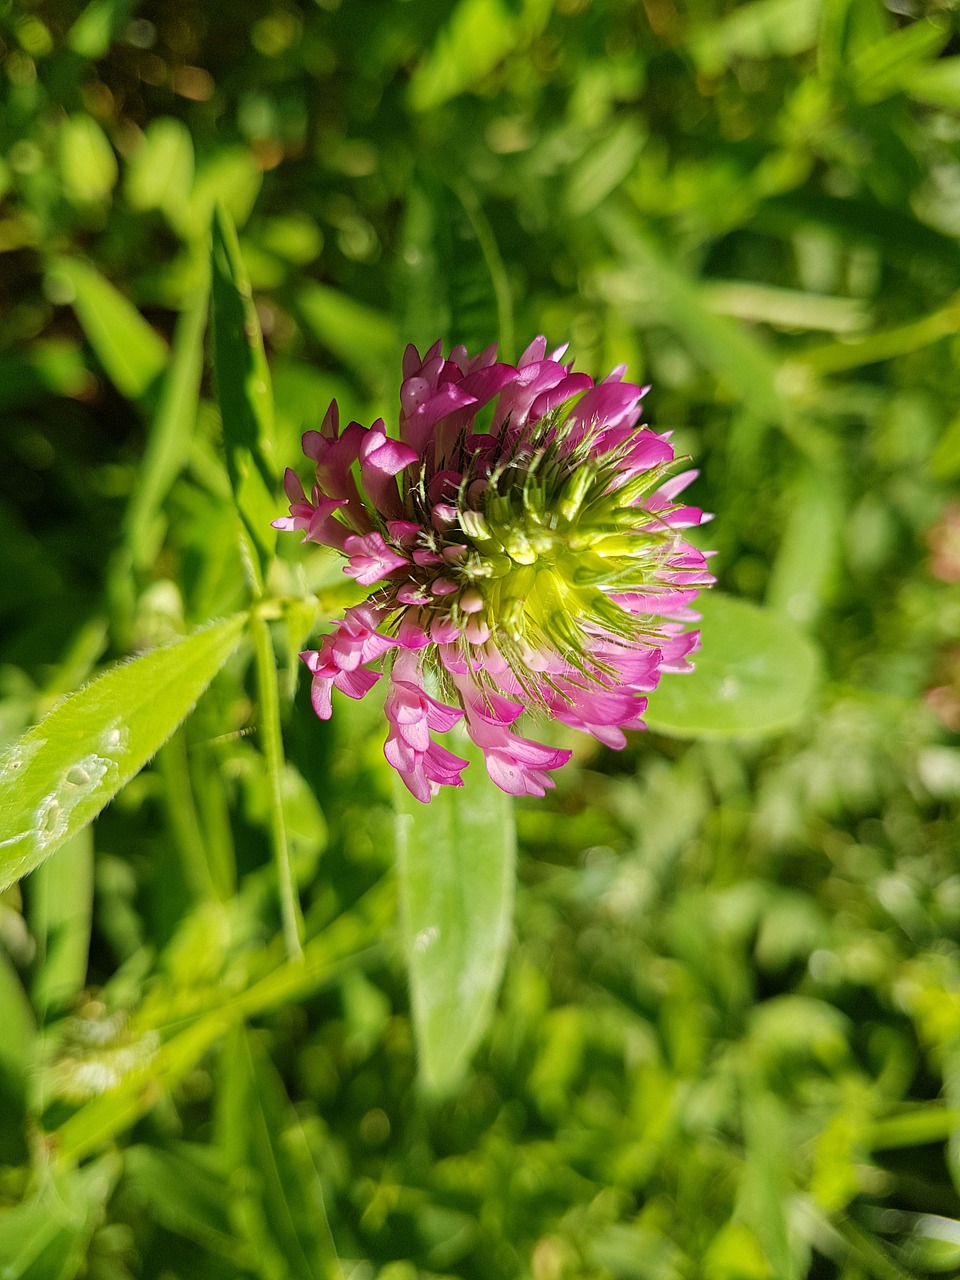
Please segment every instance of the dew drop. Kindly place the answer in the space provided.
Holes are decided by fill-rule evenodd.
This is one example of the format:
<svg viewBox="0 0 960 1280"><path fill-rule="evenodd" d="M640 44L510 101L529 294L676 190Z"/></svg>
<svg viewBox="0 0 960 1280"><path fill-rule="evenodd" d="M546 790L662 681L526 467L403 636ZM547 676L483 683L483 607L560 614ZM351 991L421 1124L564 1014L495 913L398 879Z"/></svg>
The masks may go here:
<svg viewBox="0 0 960 1280"><path fill-rule="evenodd" d="M413 946L415 952L421 954L436 942L439 937L439 928L436 926L430 926L417 933L414 939Z"/></svg>
<svg viewBox="0 0 960 1280"><path fill-rule="evenodd" d="M101 749L111 755L115 755L126 747L129 736L129 732L124 725L116 723L106 729L101 736L100 743Z"/></svg>
<svg viewBox="0 0 960 1280"><path fill-rule="evenodd" d="M91 790L99 784L110 768L116 769L116 763L93 753L80 759L67 770L64 776L64 782L71 792L79 792ZM74 799L80 798L75 795Z"/></svg>
<svg viewBox="0 0 960 1280"><path fill-rule="evenodd" d="M43 846L58 838L62 835L66 828L67 813L56 794L45 796L36 810L36 832L38 843Z"/></svg>
<svg viewBox="0 0 960 1280"><path fill-rule="evenodd" d="M45 743L44 739L37 738L13 745L7 752L0 764L0 781L18 775L29 761Z"/></svg>

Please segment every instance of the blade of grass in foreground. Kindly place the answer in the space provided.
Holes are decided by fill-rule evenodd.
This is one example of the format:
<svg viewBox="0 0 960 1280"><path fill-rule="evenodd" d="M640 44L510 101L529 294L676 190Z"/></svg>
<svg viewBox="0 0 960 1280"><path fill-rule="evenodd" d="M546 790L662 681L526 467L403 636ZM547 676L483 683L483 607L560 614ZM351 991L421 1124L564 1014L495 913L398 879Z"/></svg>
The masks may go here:
<svg viewBox="0 0 960 1280"><path fill-rule="evenodd" d="M263 577L275 551L276 535L270 523L277 513L273 495L274 483L268 458L272 448L273 412L270 379L258 320L232 220L223 207L215 209L212 232L211 303L215 384L221 413L226 459L235 501L249 544L250 557L258 587L262 589Z"/></svg>

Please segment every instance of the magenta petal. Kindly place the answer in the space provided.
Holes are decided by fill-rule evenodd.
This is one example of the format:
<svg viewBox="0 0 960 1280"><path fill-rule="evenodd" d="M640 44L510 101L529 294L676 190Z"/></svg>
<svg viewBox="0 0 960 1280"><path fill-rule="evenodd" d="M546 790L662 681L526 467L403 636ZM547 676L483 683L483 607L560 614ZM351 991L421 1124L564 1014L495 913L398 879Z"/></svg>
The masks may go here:
<svg viewBox="0 0 960 1280"><path fill-rule="evenodd" d="M592 380L585 374L572 374L539 395L533 403L529 415L531 420L537 420L562 405L568 400L593 386Z"/></svg>
<svg viewBox="0 0 960 1280"><path fill-rule="evenodd" d="M374 532L362 535L353 535L345 539L344 548L351 558L343 571L364 585L371 585L408 564L407 559L390 548L379 533Z"/></svg>
<svg viewBox="0 0 960 1280"><path fill-rule="evenodd" d="M330 719L332 715L332 704L331 695L333 679L318 674L313 680L311 686L311 701L315 712L320 719Z"/></svg>

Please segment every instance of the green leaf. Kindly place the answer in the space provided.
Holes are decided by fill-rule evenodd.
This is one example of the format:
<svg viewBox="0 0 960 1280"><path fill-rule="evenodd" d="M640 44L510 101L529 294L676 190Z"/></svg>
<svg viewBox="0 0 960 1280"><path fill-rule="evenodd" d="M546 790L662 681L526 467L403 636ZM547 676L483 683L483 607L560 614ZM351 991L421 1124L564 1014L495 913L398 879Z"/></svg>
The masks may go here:
<svg viewBox="0 0 960 1280"><path fill-rule="evenodd" d="M215 209L218 205L227 211L235 226L243 226L250 215L263 181L263 175L252 153L244 147L226 147L214 153L198 168L188 203L181 209L167 211L180 234L186 238L206 237Z"/></svg>
<svg viewBox="0 0 960 1280"><path fill-rule="evenodd" d="M950 109L960 108L960 55L936 60L932 63L917 70L909 80L907 86L910 96L921 102Z"/></svg>
<svg viewBox="0 0 960 1280"><path fill-rule="evenodd" d="M615 128L572 167L566 184L565 201L568 212L575 217L582 216L595 208L620 185L633 169L646 141L646 131L633 119L626 119Z"/></svg>
<svg viewBox="0 0 960 1280"><path fill-rule="evenodd" d="M785 528L771 573L766 604L802 627L812 626L829 598L841 555L842 508L832 476L811 472L800 475L790 491L790 508Z"/></svg>
<svg viewBox="0 0 960 1280"><path fill-rule="evenodd" d="M512 300L510 286L491 230L472 189L462 182L456 193L445 183L425 174L410 187L403 227L403 249L397 283L397 307L403 334L423 351L440 337L448 347L461 343L475 353L499 338L502 358L509 358L513 342Z"/></svg>
<svg viewBox="0 0 960 1280"><path fill-rule="evenodd" d="M753 0L734 9L719 21L697 28L691 43L693 55L701 70L710 75L719 74L734 57L766 59L774 55L793 56L811 47L816 43L821 4L819 0Z"/></svg>
<svg viewBox="0 0 960 1280"><path fill-rule="evenodd" d="M30 403L46 395L65 396L77 396L91 381L91 376L85 364L79 345L73 341L61 339L45 339L19 351L16 356L6 355L0 358L0 409L6 410Z"/></svg>
<svg viewBox="0 0 960 1280"><path fill-rule="evenodd" d="M306 282L297 294L297 304L307 327L328 350L346 365L367 378L380 379L383 365L395 356L398 344L398 337L392 321L385 315L330 287L313 282Z"/></svg>
<svg viewBox="0 0 960 1280"><path fill-rule="evenodd" d="M174 217L186 207L194 181L194 150L191 135L182 121L168 116L151 121L146 130L142 145L131 161L126 175L125 192L128 202L139 212L156 209Z"/></svg>
<svg viewBox="0 0 960 1280"><path fill-rule="evenodd" d="M855 87L861 101L876 102L912 83L917 75L922 75L950 36L948 25L930 20L922 20L888 34L866 48L853 61L852 70Z"/></svg>
<svg viewBox="0 0 960 1280"><path fill-rule="evenodd" d="M459 1083L490 1020L503 972L512 922L515 874L515 830L512 799L489 780L476 747L456 747L471 762L462 788L444 787L429 805L420 804L396 781L397 853L403 935L408 961L414 1021L422 1082L432 1093L448 1093Z"/></svg>
<svg viewBox="0 0 960 1280"><path fill-rule="evenodd" d="M68 117L61 128L59 142L60 169L67 200L76 205L96 204L107 199L116 183L118 175L118 165L112 146L98 123L86 113L78 113Z"/></svg>
<svg viewBox="0 0 960 1280"><path fill-rule="evenodd" d="M49 1011L61 1011L84 986L87 973L93 904L94 854L92 830L87 825L64 843L56 863L46 862L37 867L28 884L28 921L37 945L37 970L32 987L33 1002L42 1020Z"/></svg>
<svg viewBox="0 0 960 1280"><path fill-rule="evenodd" d="M274 554L277 534L270 524L277 513L273 477L268 458L272 450L273 414L270 380L259 324L231 216L220 206L214 214L212 246L212 296L213 360L217 394L221 412L226 460L237 508L259 564L261 578Z"/></svg>
<svg viewBox="0 0 960 1280"><path fill-rule="evenodd" d="M545 27L552 5L550 0L524 0L517 15L504 0L460 0L445 27L440 31L433 49L423 57L416 69L410 84L410 103L415 110L427 110L451 99L478 84L509 54L535 37Z"/></svg>
<svg viewBox="0 0 960 1280"><path fill-rule="evenodd" d="M281 1076L246 1028L239 1028L225 1044L231 1059L228 1069L235 1075L228 1090L232 1102L234 1135L229 1145L232 1158L258 1174L260 1206L255 1219L265 1227L285 1264L285 1273L295 1278L332 1277L338 1274L335 1251L326 1216L323 1189L304 1129L287 1095Z"/></svg>
<svg viewBox="0 0 960 1280"><path fill-rule="evenodd" d="M251 1260L231 1231L227 1210L232 1198L226 1179L218 1166L217 1152L209 1147L193 1143L179 1143L172 1151L144 1145L134 1145L124 1150L124 1190L139 1204L148 1208L150 1217L171 1232L194 1241L200 1246L229 1259L245 1271Z"/></svg>
<svg viewBox="0 0 960 1280"><path fill-rule="evenodd" d="M237 645L247 616L239 615L201 629L175 643L110 670L65 699L0 757L0 891L39 865L63 843L89 823L170 736Z"/></svg>
<svg viewBox="0 0 960 1280"><path fill-rule="evenodd" d="M59 290L71 301L78 320L96 356L107 375L122 394L131 399L139 399L166 365L167 347L163 340L124 296L91 265L78 259L60 258L53 263L50 274Z"/></svg>
<svg viewBox="0 0 960 1280"><path fill-rule="evenodd" d="M142 571L154 562L164 531L159 511L172 485L188 458L198 410L203 363L203 336L206 323L208 296L205 288L184 312L177 325L170 364L162 386L157 411L151 423L138 485L126 514L125 542L133 564Z"/></svg>
<svg viewBox="0 0 960 1280"><path fill-rule="evenodd" d="M107 52L116 33L134 7L136 0L92 0L72 25L67 35L67 45L75 53L84 58L93 60L101 57Z"/></svg>
<svg viewBox="0 0 960 1280"><path fill-rule="evenodd" d="M26 1084L29 1072L34 1064L33 1057L36 1035L36 1025L29 1001L15 969L4 951L0 951L0 1024L4 1029L4 1033L0 1038L0 1075L21 1090Z"/></svg>
<svg viewBox="0 0 960 1280"><path fill-rule="evenodd" d="M818 683L819 661L817 648L786 618L748 602L711 591L700 596L696 606L701 615L702 648L694 657L695 671L690 674L664 676L643 717L651 729L681 737L731 737L760 735L783 731L800 721L810 710Z"/></svg>

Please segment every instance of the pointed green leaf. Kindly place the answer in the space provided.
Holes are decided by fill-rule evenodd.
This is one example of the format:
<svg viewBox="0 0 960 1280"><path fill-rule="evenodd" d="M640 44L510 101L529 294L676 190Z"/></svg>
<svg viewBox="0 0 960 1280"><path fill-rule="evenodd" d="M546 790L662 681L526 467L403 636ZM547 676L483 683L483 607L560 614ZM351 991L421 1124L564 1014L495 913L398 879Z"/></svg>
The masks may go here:
<svg viewBox="0 0 960 1280"><path fill-rule="evenodd" d="M92 0L70 28L67 35L67 46L83 58L94 60L103 56L108 50L113 39L135 4L135 0Z"/></svg>
<svg viewBox="0 0 960 1280"><path fill-rule="evenodd" d="M507 56L533 39L546 25L552 5L550 0L525 0L519 5L505 3L501 0L459 0L446 25L440 32L432 50L425 54L415 71L410 84L410 100L414 110L427 110L451 99L480 82Z"/></svg>
<svg viewBox="0 0 960 1280"><path fill-rule="evenodd" d="M65 699L0 757L0 891L40 864L63 843L89 823L170 736L237 645L246 617L240 615L201 629L175 643L110 670Z"/></svg>
<svg viewBox="0 0 960 1280"><path fill-rule="evenodd" d="M397 310L404 336L424 350L440 337L448 347L461 343L476 352L499 338L501 357L509 359L513 344L512 292L493 234L474 191L464 182L456 190L426 173L410 186L403 227L403 248L397 282Z"/></svg>
<svg viewBox="0 0 960 1280"><path fill-rule="evenodd" d="M447 1093L459 1083L490 1020L503 972L512 922L515 879L515 830L512 799L489 781L478 749L457 746L471 762L462 788L445 788L427 805L422 805L396 782L397 850L402 926L408 961L414 1021L422 1081L433 1093Z"/></svg>
<svg viewBox="0 0 960 1280"><path fill-rule="evenodd" d="M142 145L131 160L126 176L125 191L128 202L137 211L157 209L174 217L187 206L194 180L194 148L190 132L182 121L172 117L162 117L151 122L146 130Z"/></svg>
<svg viewBox="0 0 960 1280"><path fill-rule="evenodd" d="M258 320L232 220L221 206L214 213L212 244L212 294L213 360L217 394L221 413L227 465L237 508L263 573L273 555L277 536L270 523L277 513L274 479L269 461L273 437L273 413L270 379Z"/></svg>
<svg viewBox="0 0 960 1280"><path fill-rule="evenodd" d="M327 349L346 365L366 377L376 376L380 368L395 355L398 339L394 325L388 317L333 288L309 280L298 292L297 302L306 326Z"/></svg>
<svg viewBox="0 0 960 1280"><path fill-rule="evenodd" d="M218 1153L209 1146L183 1142L171 1150L139 1143L124 1150L124 1189L139 1204L148 1208L151 1218L173 1233L195 1241L199 1246L229 1259L239 1266L249 1261L231 1230L227 1211L231 1196L227 1182L219 1166Z"/></svg>
<svg viewBox="0 0 960 1280"><path fill-rule="evenodd" d="M207 293L204 289L193 301L178 322L170 365L164 380L156 413L151 423L138 485L126 513L126 545L135 566L143 570L153 563L163 535L163 526L158 520L160 509L173 483L187 459L196 422L203 365L203 336L207 315Z"/></svg>
<svg viewBox="0 0 960 1280"><path fill-rule="evenodd" d="M236 1056L235 1064L241 1082L236 1099L243 1101L247 1164L259 1174L263 1221L284 1260L290 1277L333 1277L337 1274L336 1257L326 1215L322 1185L305 1132L274 1066L247 1030L241 1028L227 1045Z"/></svg>
<svg viewBox="0 0 960 1280"><path fill-rule="evenodd" d="M29 882L28 919L37 947L38 966L32 989L33 1002L42 1020L49 1010L61 1011L83 987L86 982L93 904L94 856L92 830L88 825L64 843L56 863L46 862L37 867Z"/></svg>
<svg viewBox="0 0 960 1280"><path fill-rule="evenodd" d="M702 615L701 632L702 648L694 657L695 670L692 674L666 675L650 700L644 719L651 729L681 737L727 737L761 735L785 730L802 719L811 706L819 679L818 649L787 618L747 602L712 591L702 594L695 605Z"/></svg>
<svg viewBox="0 0 960 1280"><path fill-rule="evenodd" d="M112 147L102 128L90 115L80 112L69 117L62 126L59 139L60 167L66 197L71 203L81 206L98 203L107 199L115 186L118 175L117 159Z"/></svg>
<svg viewBox="0 0 960 1280"><path fill-rule="evenodd" d="M5 1034L0 1039L0 1078L4 1077L21 1087L25 1085L29 1071L32 1066L36 1032L35 1020L25 991L16 970L4 951L0 951L0 1026L5 1027Z"/></svg>
<svg viewBox="0 0 960 1280"><path fill-rule="evenodd" d="M62 258L56 260L50 271L59 289L71 301L78 320L97 358L107 375L121 393L128 398L137 399L145 392L164 367L167 357L167 345L126 297L122 294L91 265L78 259Z"/></svg>

